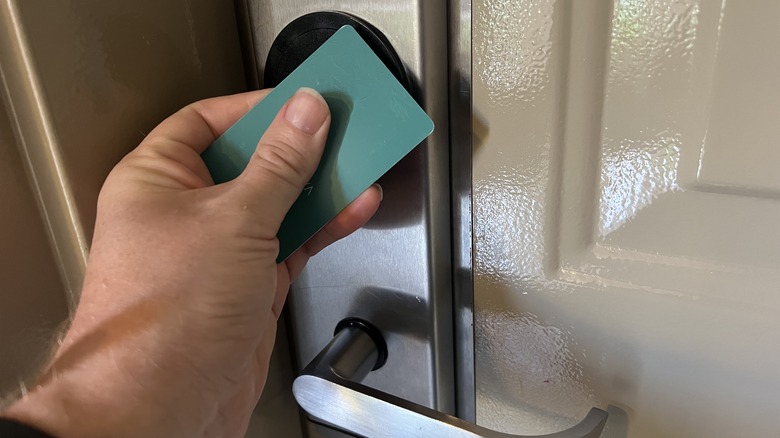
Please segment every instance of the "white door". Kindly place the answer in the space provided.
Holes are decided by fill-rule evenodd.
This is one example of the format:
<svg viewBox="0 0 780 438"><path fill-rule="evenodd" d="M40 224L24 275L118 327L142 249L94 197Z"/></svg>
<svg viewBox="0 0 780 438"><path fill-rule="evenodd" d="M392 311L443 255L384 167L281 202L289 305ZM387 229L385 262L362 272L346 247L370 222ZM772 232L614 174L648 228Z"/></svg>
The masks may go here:
<svg viewBox="0 0 780 438"><path fill-rule="evenodd" d="M642 1L475 0L473 4L474 102L474 182L477 420L481 424L512 433L552 433L578 421L592 405L612 407L604 437L695 437L780 436L780 220L780 26L780 1Z"/></svg>

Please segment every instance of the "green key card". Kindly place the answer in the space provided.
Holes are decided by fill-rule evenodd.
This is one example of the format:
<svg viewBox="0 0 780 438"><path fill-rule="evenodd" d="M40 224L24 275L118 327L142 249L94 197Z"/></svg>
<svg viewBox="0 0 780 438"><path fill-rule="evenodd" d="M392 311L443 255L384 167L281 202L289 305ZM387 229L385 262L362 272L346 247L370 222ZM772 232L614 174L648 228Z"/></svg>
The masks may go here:
<svg viewBox="0 0 780 438"><path fill-rule="evenodd" d="M286 216L278 233L281 248L276 262L281 262L302 245L360 194L378 179L433 131L433 123L430 119L351 26L343 26L283 81L264 99L213 143L202 155L215 183L226 182L238 176L246 166L263 134L286 101L301 87L309 87L318 91L328 103L332 118L329 136L320 165Z"/></svg>

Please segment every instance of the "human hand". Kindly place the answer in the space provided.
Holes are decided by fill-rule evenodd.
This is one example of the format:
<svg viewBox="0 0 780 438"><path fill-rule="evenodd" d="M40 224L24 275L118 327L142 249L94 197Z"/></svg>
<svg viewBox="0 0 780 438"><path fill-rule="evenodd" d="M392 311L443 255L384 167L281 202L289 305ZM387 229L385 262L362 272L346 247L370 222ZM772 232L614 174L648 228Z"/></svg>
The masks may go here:
<svg viewBox="0 0 780 438"><path fill-rule="evenodd" d="M379 186L369 188L311 240L280 265L275 263L279 247L275 237L282 220L319 164L331 118L325 101L313 90L300 90L281 110L262 139L246 170L235 180L215 186L200 156L206 147L267 94L267 90L205 100L186 107L163 122L112 170L100 193L96 224L82 295L71 326L41 381L4 414L62 438L102 436L242 437L265 382L279 315L289 286L313 254L362 226L375 213L382 196Z"/></svg>

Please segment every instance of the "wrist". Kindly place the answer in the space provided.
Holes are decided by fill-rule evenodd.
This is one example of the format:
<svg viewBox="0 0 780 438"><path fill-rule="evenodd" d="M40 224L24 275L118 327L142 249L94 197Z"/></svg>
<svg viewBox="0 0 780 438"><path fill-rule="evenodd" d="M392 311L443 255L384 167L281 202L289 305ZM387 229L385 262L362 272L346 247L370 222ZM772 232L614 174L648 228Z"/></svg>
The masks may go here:
<svg viewBox="0 0 780 438"><path fill-rule="evenodd" d="M116 334L111 328L99 330L88 329L91 335L80 331L77 323L73 328L48 370L28 392L9 406L3 416L37 428L58 438L82 437L179 436L193 436L197 430L200 417L193 415L183 417L181 413L193 413L199 395L192 393L192 388L185 387L182 382L193 380L183 378L183 367L170 367L170 357L165 357L170 351L156 351L156 347L167 343L159 338L162 331L148 325L141 329Z"/></svg>
<svg viewBox="0 0 780 438"><path fill-rule="evenodd" d="M88 414L89 409L83 402L83 394L77 390L71 390L65 382L56 379L36 387L11 404L9 408L3 412L2 416L36 428L57 438L104 436L112 435L106 432L111 429L109 416ZM82 423L92 418L93 423L88 426Z"/></svg>

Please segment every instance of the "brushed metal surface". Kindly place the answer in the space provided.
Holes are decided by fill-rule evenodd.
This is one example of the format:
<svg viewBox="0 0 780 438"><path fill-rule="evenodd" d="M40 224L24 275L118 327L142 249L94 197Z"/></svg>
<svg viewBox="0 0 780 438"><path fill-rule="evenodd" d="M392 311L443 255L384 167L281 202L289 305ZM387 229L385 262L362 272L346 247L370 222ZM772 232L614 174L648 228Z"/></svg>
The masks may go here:
<svg viewBox="0 0 780 438"><path fill-rule="evenodd" d="M360 317L369 321L385 333L391 358L385 366L365 379L367 384L400 397L449 413L455 413L454 388L450 204L447 47L447 6L444 0L390 1L292 1L273 0L249 2L258 74L262 77L265 58L275 37L284 26L301 15L319 10L337 10L353 14L369 22L385 34L405 65L414 83L412 93L436 124L436 130L430 138L403 160L380 181L384 191L384 201L375 218L363 229L315 257L290 292L289 305L296 358L300 368L309 362L329 340L337 322L347 316Z"/></svg>
<svg viewBox="0 0 780 438"><path fill-rule="evenodd" d="M469 422L476 422L476 387L474 363L474 316L473 312L474 298L472 205L472 107L471 0L456 0L448 2L449 30L448 34L449 56L449 87L451 184L452 188L453 281L454 329L455 338L456 412L458 417Z"/></svg>

